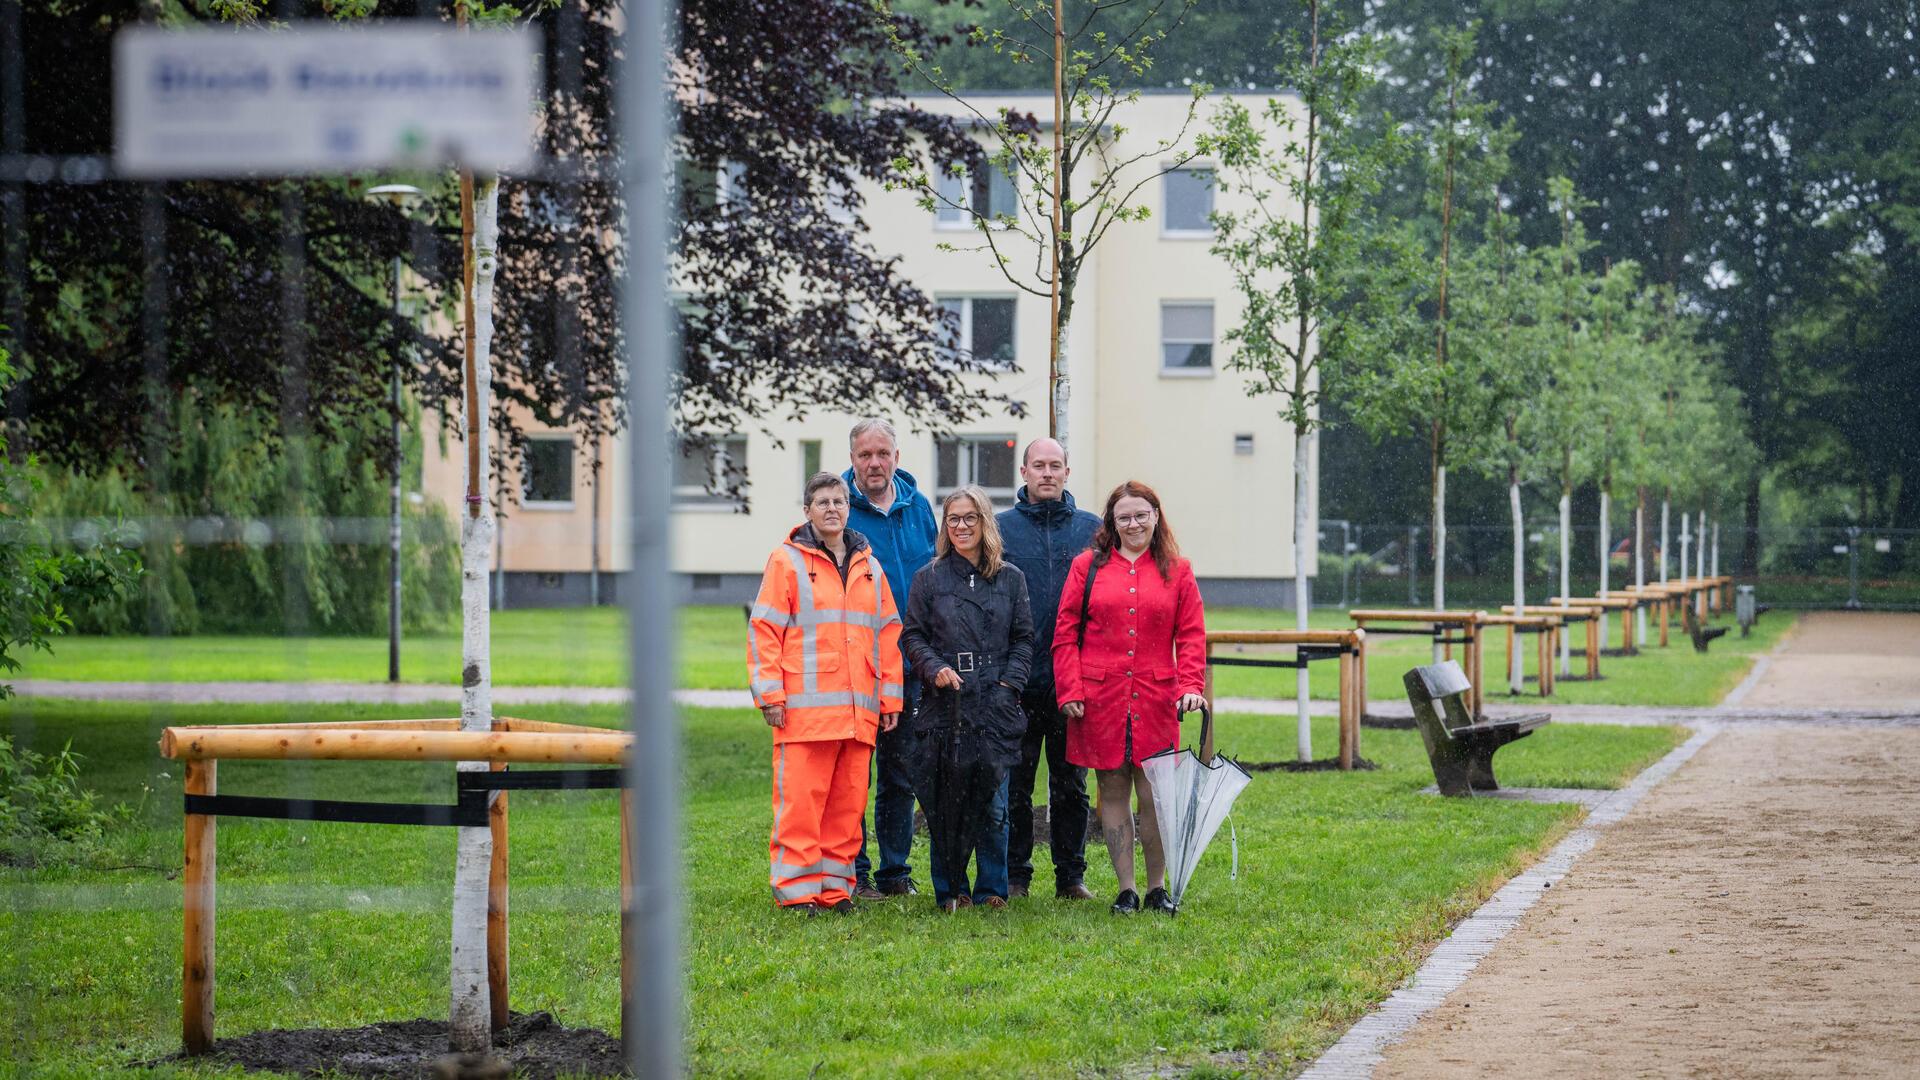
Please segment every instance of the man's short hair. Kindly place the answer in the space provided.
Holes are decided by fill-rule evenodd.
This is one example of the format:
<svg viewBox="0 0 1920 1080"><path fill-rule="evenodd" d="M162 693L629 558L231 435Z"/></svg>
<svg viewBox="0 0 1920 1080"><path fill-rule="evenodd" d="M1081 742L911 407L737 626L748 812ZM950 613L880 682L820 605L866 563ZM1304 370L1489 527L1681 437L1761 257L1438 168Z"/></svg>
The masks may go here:
<svg viewBox="0 0 1920 1080"><path fill-rule="evenodd" d="M849 445L850 451L859 437L875 430L885 433L894 447L898 448L898 440L896 430L890 422L882 418L870 417L861 420L854 425L849 434Z"/></svg>
<svg viewBox="0 0 1920 1080"><path fill-rule="evenodd" d="M1041 441L1050 440L1052 436L1042 436L1029 441L1022 453L1020 462L1023 467L1030 463L1032 449ZM1062 463L1068 462L1068 452L1063 443L1062 447Z"/></svg>
<svg viewBox="0 0 1920 1080"><path fill-rule="evenodd" d="M803 493L803 508L810 507L813 496L821 490L828 488L837 488L844 492L848 491L846 481L838 474L825 471L814 473L807 481Z"/></svg>

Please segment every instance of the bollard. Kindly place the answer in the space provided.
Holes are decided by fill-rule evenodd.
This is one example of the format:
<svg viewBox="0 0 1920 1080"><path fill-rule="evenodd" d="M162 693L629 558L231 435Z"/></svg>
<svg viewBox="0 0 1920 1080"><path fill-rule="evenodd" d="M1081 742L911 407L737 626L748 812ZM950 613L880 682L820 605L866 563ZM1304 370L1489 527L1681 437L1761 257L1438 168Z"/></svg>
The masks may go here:
<svg viewBox="0 0 1920 1080"><path fill-rule="evenodd" d="M1737 587L1736 616L1743 638L1748 637L1757 616L1757 610L1753 585L1741 585Z"/></svg>

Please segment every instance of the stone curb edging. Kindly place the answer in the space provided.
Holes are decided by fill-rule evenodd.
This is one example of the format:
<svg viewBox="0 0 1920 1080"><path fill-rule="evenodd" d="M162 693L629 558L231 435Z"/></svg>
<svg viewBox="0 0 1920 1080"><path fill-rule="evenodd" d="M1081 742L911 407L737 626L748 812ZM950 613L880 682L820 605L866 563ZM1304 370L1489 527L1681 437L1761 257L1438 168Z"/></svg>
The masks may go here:
<svg viewBox="0 0 1920 1080"><path fill-rule="evenodd" d="M1622 819L1648 792L1678 769L1718 733L1718 727L1706 727L1645 770L1628 785L1600 802L1580 825L1536 864L1514 877L1443 940L1413 976L1370 1013L1360 1019L1302 1074L1302 1080L1358 1080L1371 1077L1386 1048L1403 1039L1421 1018L1457 990L1497 943L1516 927L1522 915L1538 901L1545 888L1563 879L1575 861L1596 845L1602 833Z"/></svg>

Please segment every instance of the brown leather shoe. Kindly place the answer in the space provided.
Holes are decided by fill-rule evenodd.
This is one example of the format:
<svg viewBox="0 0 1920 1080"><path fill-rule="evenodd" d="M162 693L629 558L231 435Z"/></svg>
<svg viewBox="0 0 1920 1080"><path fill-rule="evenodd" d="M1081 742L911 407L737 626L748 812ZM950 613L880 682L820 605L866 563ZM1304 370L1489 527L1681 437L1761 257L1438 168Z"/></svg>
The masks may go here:
<svg viewBox="0 0 1920 1080"><path fill-rule="evenodd" d="M988 910L995 911L1005 910L1009 905L1007 900L997 896L990 895L980 902L980 906Z"/></svg>
<svg viewBox="0 0 1920 1080"><path fill-rule="evenodd" d="M1083 884L1078 883L1068 886L1056 889L1056 898L1063 900L1090 900L1094 898L1094 894Z"/></svg>
<svg viewBox="0 0 1920 1080"><path fill-rule="evenodd" d="M857 883L852 894L854 898L867 901L877 901L886 899L887 895L878 889L869 881L863 881Z"/></svg>
<svg viewBox="0 0 1920 1080"><path fill-rule="evenodd" d="M938 902L936 906L943 913L948 914L952 914L956 913L960 905L958 900L948 900L946 901Z"/></svg>
<svg viewBox="0 0 1920 1080"><path fill-rule="evenodd" d="M1027 898L1030 894L1030 885L1023 883L1010 883L1008 890L1009 898Z"/></svg>

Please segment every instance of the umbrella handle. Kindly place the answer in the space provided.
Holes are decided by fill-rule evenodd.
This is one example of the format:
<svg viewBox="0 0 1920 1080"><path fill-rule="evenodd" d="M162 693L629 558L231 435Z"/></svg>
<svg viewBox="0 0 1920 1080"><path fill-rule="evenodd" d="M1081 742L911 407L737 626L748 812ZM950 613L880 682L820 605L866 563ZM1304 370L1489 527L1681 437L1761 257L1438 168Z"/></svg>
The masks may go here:
<svg viewBox="0 0 1920 1080"><path fill-rule="evenodd" d="M1211 711L1205 704L1198 709L1202 718L1202 727L1197 756L1203 764L1210 764L1213 758L1212 727Z"/></svg>

